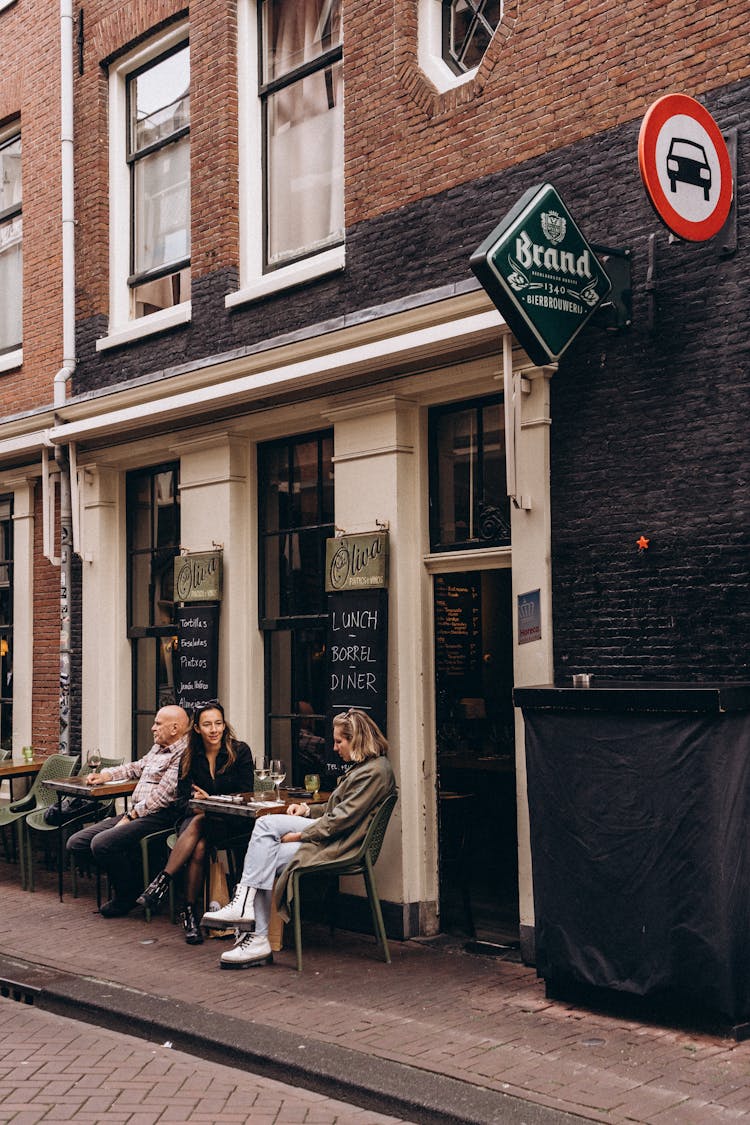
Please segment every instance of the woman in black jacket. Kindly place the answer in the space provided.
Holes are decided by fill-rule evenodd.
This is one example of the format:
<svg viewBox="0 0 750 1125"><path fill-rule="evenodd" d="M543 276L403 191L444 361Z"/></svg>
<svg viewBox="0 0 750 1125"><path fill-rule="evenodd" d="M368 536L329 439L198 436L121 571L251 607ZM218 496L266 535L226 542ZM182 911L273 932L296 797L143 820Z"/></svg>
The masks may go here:
<svg viewBox="0 0 750 1125"><path fill-rule="evenodd" d="M203 798L213 795L250 792L254 783L254 763L250 748L238 739L226 720L222 705L214 701L195 710L190 739L181 761L178 797L186 805L190 797ZM186 942L199 945L203 939L196 918L195 905L203 885L206 859L210 848L223 843L213 833L222 831L200 813L188 812L178 826L178 837L165 868L159 872L137 901L154 912L168 893L172 878L185 866L185 907L181 916Z"/></svg>

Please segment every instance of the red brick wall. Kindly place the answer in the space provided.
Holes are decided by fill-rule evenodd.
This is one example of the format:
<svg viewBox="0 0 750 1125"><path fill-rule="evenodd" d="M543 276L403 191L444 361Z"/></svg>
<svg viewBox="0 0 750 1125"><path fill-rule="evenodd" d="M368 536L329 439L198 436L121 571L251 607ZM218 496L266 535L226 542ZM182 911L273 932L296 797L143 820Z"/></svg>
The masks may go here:
<svg viewBox="0 0 750 1125"><path fill-rule="evenodd" d="M54 376L62 362L60 303L61 277L60 223L59 28L59 4L52 0L37 0L33 3L18 3L0 13L0 48L3 56L0 71L0 124L19 119L22 131L24 313L23 318L23 367L0 375L0 413L18 412L52 401Z"/></svg>
<svg viewBox="0 0 750 1125"><path fill-rule="evenodd" d="M474 81L440 97L416 65L416 0L352 0L345 4L345 74L347 226L597 134L619 124L640 119L655 97L677 90L696 96L750 74L750 53L738 48L746 32L747 7L735 0L726 5L708 1L610 3L552 0L542 5L505 0L503 23L488 49Z"/></svg>

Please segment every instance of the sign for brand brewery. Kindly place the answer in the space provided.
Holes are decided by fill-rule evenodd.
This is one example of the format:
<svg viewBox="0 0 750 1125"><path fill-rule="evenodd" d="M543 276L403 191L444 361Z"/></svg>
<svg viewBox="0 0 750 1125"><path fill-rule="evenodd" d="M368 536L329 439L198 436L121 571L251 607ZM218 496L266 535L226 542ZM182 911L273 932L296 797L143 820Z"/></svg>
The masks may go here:
<svg viewBox="0 0 750 1125"><path fill-rule="evenodd" d="M471 267L511 329L534 363L545 364L558 359L585 325L611 288L611 281L552 185L545 184L528 190L470 258Z"/></svg>
<svg viewBox="0 0 750 1125"><path fill-rule="evenodd" d="M325 588L327 593L348 590L358 590L370 588L387 588L388 532L372 532L363 534L348 535L326 540L326 568Z"/></svg>

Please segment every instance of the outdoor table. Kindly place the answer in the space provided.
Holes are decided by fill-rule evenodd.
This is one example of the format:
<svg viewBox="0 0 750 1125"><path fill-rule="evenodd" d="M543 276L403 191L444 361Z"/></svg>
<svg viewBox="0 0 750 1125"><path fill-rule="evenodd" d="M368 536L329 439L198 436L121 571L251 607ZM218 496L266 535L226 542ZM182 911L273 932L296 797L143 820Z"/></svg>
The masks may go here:
<svg viewBox="0 0 750 1125"><path fill-rule="evenodd" d="M13 780L17 778L27 777L35 777L41 768L45 759L35 759L30 762L17 762L7 761L0 764L0 782L7 779L9 782L11 803L13 803Z"/></svg>
<svg viewBox="0 0 750 1125"><path fill-rule="evenodd" d="M133 780L122 780L92 785L88 785L82 775L62 780L51 780L47 783L51 789L56 790L58 814L61 822L62 809L62 800L64 796L78 797L95 801L97 805L96 820L99 819L99 805L120 796L124 797L126 806L128 798L138 784ZM63 830L65 825L60 822L58 826L58 880L59 900L63 901L63 881L64 863ZM99 873L97 873L97 904L100 905L100 888Z"/></svg>

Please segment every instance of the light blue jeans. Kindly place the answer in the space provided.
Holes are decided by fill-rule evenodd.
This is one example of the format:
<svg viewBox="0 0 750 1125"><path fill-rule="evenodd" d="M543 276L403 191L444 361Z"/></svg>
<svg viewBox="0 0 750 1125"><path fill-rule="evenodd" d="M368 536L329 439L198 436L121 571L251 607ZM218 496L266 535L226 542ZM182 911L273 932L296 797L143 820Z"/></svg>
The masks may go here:
<svg viewBox="0 0 750 1125"><path fill-rule="evenodd" d="M290 832L301 832L311 824L309 818L284 814L271 814L260 817L256 822L247 849L240 885L257 889L254 901L255 931L256 936L267 936L270 916L273 883L277 875L282 872L300 847L301 841L281 843L281 837Z"/></svg>

